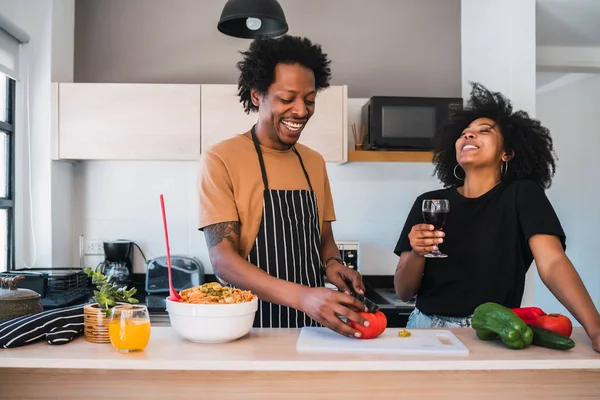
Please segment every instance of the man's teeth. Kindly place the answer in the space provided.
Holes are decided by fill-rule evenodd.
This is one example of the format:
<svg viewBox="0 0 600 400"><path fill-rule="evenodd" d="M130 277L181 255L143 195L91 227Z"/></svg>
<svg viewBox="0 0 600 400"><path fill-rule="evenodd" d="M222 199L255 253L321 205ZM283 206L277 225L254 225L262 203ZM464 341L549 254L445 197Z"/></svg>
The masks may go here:
<svg viewBox="0 0 600 400"><path fill-rule="evenodd" d="M282 121L283 124L289 129L293 131L299 130L305 124L298 123L294 123L286 121Z"/></svg>
<svg viewBox="0 0 600 400"><path fill-rule="evenodd" d="M463 147L463 151L465 149L478 149L478 147L474 145L472 145L468 144L470 145L466 145Z"/></svg>

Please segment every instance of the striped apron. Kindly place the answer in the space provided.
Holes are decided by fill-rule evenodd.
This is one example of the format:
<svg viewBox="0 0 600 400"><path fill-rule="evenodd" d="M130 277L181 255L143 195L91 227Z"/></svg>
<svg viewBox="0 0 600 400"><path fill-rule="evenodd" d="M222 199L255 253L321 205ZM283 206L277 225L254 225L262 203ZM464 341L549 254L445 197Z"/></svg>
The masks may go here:
<svg viewBox="0 0 600 400"><path fill-rule="evenodd" d="M310 190L269 190L268 181L262 153L253 125L251 133L259 160L264 187L263 208L260 228L252 249L248 256L247 260L274 277L311 287L324 287L324 279L321 270L321 257L320 250L321 240L316 196L301 157L295 148L291 148L297 156ZM254 320L254 327L275 328L300 328L306 326L318 326L317 322L302 312L292 308L259 300L259 309Z"/></svg>

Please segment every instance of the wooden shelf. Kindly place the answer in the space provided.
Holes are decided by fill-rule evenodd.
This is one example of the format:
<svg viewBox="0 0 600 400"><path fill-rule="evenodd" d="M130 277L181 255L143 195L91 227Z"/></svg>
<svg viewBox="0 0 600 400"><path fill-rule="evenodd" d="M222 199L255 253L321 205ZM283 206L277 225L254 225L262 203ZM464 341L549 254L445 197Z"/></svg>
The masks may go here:
<svg viewBox="0 0 600 400"><path fill-rule="evenodd" d="M371 151L365 150L363 151L349 151L348 158L348 162L428 162L428 163L432 162L433 152L406 151Z"/></svg>

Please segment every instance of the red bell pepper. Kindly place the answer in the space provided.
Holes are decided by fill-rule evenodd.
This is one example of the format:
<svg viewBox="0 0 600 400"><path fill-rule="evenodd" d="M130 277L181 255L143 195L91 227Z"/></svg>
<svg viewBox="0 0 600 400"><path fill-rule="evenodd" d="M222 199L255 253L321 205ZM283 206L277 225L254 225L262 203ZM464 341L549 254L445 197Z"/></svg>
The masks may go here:
<svg viewBox="0 0 600 400"><path fill-rule="evenodd" d="M547 315L541 308L535 307L524 307L522 308L512 308L511 310L518 316L527 324L535 324L535 321L541 316Z"/></svg>

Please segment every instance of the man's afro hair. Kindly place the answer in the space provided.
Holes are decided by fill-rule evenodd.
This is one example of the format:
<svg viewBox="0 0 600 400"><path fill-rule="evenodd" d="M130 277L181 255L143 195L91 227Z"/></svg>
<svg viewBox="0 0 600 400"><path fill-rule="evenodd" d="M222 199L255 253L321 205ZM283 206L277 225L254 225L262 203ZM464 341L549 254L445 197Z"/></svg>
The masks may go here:
<svg viewBox="0 0 600 400"><path fill-rule="evenodd" d="M309 39L286 35L277 38L259 37L254 40L247 51L241 52L243 59L236 64L241 73L238 80L238 95L246 113L257 111L258 107L253 104L251 98L251 89L255 89L264 96L275 77L275 68L277 64L299 64L313 71L315 78L315 84L317 92L328 87L331 76L330 61L322 50L320 45L313 44Z"/></svg>

